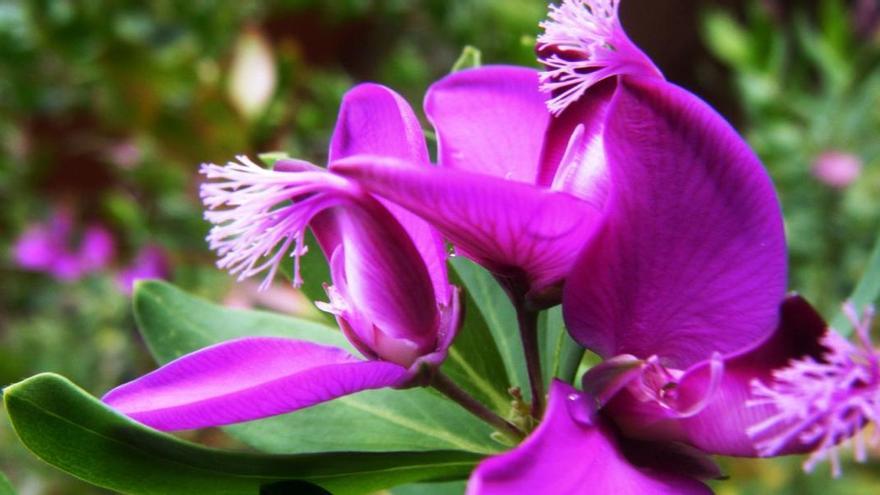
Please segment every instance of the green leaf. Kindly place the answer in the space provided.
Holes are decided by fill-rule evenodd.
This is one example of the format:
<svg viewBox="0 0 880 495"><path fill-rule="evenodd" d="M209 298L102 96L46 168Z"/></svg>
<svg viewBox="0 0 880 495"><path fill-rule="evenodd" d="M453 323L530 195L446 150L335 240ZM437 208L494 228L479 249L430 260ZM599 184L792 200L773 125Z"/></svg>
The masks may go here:
<svg viewBox="0 0 880 495"><path fill-rule="evenodd" d="M854 304L860 315L865 307L871 304L875 304L880 298L880 236L878 236L875 245L868 261L864 274L851 295L848 300ZM839 312L831 322L830 326L836 330L842 335L847 336L851 334L853 330L852 324L843 312Z"/></svg>
<svg viewBox="0 0 880 495"><path fill-rule="evenodd" d="M433 483L423 483L407 485L394 488L390 491L392 495L462 495L465 491L466 485L466 481L453 481L455 482Z"/></svg>
<svg viewBox="0 0 880 495"><path fill-rule="evenodd" d="M520 388L525 398L530 398L525 362L519 335L516 313L507 295L493 277L487 271L463 257L454 257L449 261L479 310L496 344L511 384Z"/></svg>
<svg viewBox="0 0 880 495"><path fill-rule="evenodd" d="M464 314L464 322L449 351L447 359L441 370L476 398L502 415L509 413L511 397L508 393L510 382L498 349L477 302L467 290L463 290L461 294ZM456 286L463 287L464 283L454 269L449 271L451 282Z"/></svg>
<svg viewBox="0 0 880 495"><path fill-rule="evenodd" d="M303 280L303 283L300 289L311 301L327 301L327 296L323 286L326 284L331 284L331 277L328 263L324 257L317 240L309 229L305 235L304 242L308 249L308 253L300 257L300 273ZM293 269L293 262L284 265L286 269L284 272L292 281ZM322 312L328 320L333 321L331 315Z"/></svg>
<svg viewBox="0 0 880 495"><path fill-rule="evenodd" d="M563 320L561 306L556 306L543 312L539 321L539 342L544 381L547 386L554 377L566 382L572 383L584 353L584 348L574 341L568 333Z"/></svg>
<svg viewBox="0 0 880 495"><path fill-rule="evenodd" d="M307 249L307 253L300 257L300 273L303 283L299 290L311 301L326 301L327 297L323 284L331 284L331 278L328 264L318 243L311 230L307 230L304 236L304 244ZM279 264L279 272L289 280L293 281L294 271L294 262L291 258L288 262ZM331 314L321 311L315 311L319 321L335 326L335 321Z"/></svg>
<svg viewBox="0 0 880 495"><path fill-rule="evenodd" d="M463 49L459 57L453 65L450 72L457 72L465 69L476 68L482 66L482 55L480 50L473 46L467 45Z"/></svg>
<svg viewBox="0 0 880 495"><path fill-rule="evenodd" d="M742 70L749 68L750 60L749 33L729 14L719 10L712 10L705 15L703 21L703 36L708 46L714 55L733 67Z"/></svg>
<svg viewBox="0 0 880 495"><path fill-rule="evenodd" d="M297 453L321 451L460 450L482 453L494 453L503 447L490 438L492 429L457 405L429 389L416 388L407 390L379 390L362 392L289 414L227 427L228 432L259 450L276 453ZM134 314L141 332L149 348L158 361L163 364L195 350L227 340L247 336L276 336L296 338L355 351L339 331L310 321L258 311L233 310L221 307L190 295L171 285L160 281L149 281L138 284L134 296ZM350 430L339 425L358 425Z"/></svg>
<svg viewBox="0 0 880 495"><path fill-rule="evenodd" d="M189 294L170 284L159 280L147 280L136 283L133 300L135 318L150 351L157 360L164 363L211 344L245 336L271 336L294 337L319 343L354 350L338 330L318 322L262 311L248 311L225 308Z"/></svg>
<svg viewBox="0 0 880 495"><path fill-rule="evenodd" d="M6 477L1 471L0 474L0 495L17 495L12 485Z"/></svg>
<svg viewBox="0 0 880 495"><path fill-rule="evenodd" d="M465 477L479 456L462 452L329 453L285 456L242 453L206 448L148 428L120 415L61 376L52 374L40 374L8 387L4 394L4 402L14 428L21 441L40 458L58 468L95 485L128 494L163 495L206 493L217 495L259 494L261 488L281 484L296 485L300 493L322 493L316 486L335 494L365 493L403 483Z"/></svg>

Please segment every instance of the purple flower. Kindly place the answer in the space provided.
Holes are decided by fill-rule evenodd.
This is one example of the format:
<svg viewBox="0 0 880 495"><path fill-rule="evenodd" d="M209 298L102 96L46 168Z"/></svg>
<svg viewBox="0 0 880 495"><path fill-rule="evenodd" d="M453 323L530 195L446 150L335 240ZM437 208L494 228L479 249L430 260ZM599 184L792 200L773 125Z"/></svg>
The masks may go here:
<svg viewBox="0 0 880 495"><path fill-rule="evenodd" d="M75 231L72 213L63 207L59 207L53 213L51 218L46 222L32 225L18 239L14 248L15 261L22 268L46 273L61 281L73 281L89 274L106 268L113 258L114 248L113 237L107 229L98 224L92 224L86 227L79 234Z"/></svg>
<svg viewBox="0 0 880 495"><path fill-rule="evenodd" d="M467 495L523 494L544 493L562 494L591 493L659 494L678 495L709 494L711 490L699 480L720 476L712 462L691 450L670 444L658 444L634 441L621 436L610 421L595 410L590 397L559 381L554 381L550 391L550 399L544 419L537 429L516 449L482 462L474 472L468 484Z"/></svg>
<svg viewBox="0 0 880 495"><path fill-rule="evenodd" d="M443 242L426 223L394 205L385 205L348 179L303 161L286 160L267 171L242 156L236 164L204 166L202 170L209 180L202 188L202 197L209 210L205 217L215 225L207 239L220 256L219 265L244 278L268 270L264 286L270 281L283 257L291 250L296 259L305 254L302 234L311 227L330 264L333 285L326 289L330 301L319 306L333 313L347 338L368 360L359 359L343 350L307 342L278 338L246 338L215 345L181 358L104 396L105 402L141 422L163 430L186 429L240 422L288 412L362 390L385 387L405 387L424 384L444 359L459 324L458 292L448 281ZM369 84L356 87L345 96L330 149L330 161L363 152L401 158L414 166L428 166L427 149L416 117L397 94L384 87ZM296 267L296 283L302 283Z"/></svg>
<svg viewBox="0 0 880 495"><path fill-rule="evenodd" d="M142 248L137 254L135 258L129 266L124 268L117 276L117 283L121 290L127 294L131 295L134 284L137 280L148 279L161 279L165 278L169 275L170 269L166 254L162 248L154 245L149 245Z"/></svg>
<svg viewBox="0 0 880 495"><path fill-rule="evenodd" d="M549 406L540 426L517 449L481 462L469 481L469 495L487 495L519 493L576 493L584 487L595 487L595 493L684 494L712 493L701 481L718 477L722 474L706 454L715 453L756 456L755 442L748 432L751 426L774 416L775 409L771 404L752 404L754 380L771 380L774 371L795 359L817 359L826 351L819 343L825 331L825 323L804 300L793 296L782 305L779 325L767 340L743 351L722 357L717 355L683 371L666 367L654 358L640 359L630 355L617 356L593 368L585 376L583 393L557 381L551 389ZM794 439L786 442L774 455L803 452L814 447L806 441ZM768 429L776 435L786 433L795 419L790 417Z"/></svg>
<svg viewBox="0 0 880 495"><path fill-rule="evenodd" d="M490 270L516 298L528 298L536 307L558 304L561 285L581 247L594 235L608 189L601 147L596 145L594 129L577 131L553 123L546 107L548 94L540 91L538 71L520 67L492 66L456 72L434 84L425 96L425 112L435 128L439 144L439 167L415 167L399 159L364 154L331 163L331 170L356 180L364 188L426 219L454 244L457 253L468 257Z"/></svg>
<svg viewBox="0 0 880 495"><path fill-rule="evenodd" d="M825 322L805 301L796 297L786 299L786 249L780 208L770 179L754 153L723 118L697 97L663 79L624 36L616 17L618 2L568 0L555 9L538 44L549 70L541 77L553 96L548 105L557 115L550 127L594 144L574 171L603 170L578 183L602 187L602 210L593 235L580 250L565 283L562 306L566 323L574 339L606 360L585 375L583 396L558 384L551 393L551 406L541 426L518 449L484 462L472 476L471 493L533 493L526 486L552 493L572 493L576 486L615 487L616 491L639 493L708 493L700 481L712 470L692 471L691 466L705 466L707 454L758 456L765 452L748 432L779 413L772 406L754 404L753 381L772 381L774 371L797 359L822 359ZM816 446L794 434L773 450L773 455L808 451ZM661 466L649 460L666 458L673 445L685 445L693 462L676 462ZM790 416L768 427L767 436L778 436L796 421ZM566 397L590 406L562 407ZM633 442L640 443L642 456L634 456Z"/></svg>
<svg viewBox="0 0 880 495"><path fill-rule="evenodd" d="M811 170L814 176L829 187L840 190L845 189L859 178L863 166L862 161L858 156L853 154L839 151L826 151L818 156L815 161Z"/></svg>

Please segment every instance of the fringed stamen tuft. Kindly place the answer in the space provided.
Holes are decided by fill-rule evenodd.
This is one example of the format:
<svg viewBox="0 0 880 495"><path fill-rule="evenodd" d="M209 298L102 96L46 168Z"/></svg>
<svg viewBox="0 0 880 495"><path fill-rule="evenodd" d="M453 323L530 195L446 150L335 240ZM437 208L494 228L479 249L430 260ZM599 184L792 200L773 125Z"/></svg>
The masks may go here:
<svg viewBox="0 0 880 495"><path fill-rule="evenodd" d="M618 13L620 0L564 0L559 6L551 5L547 20L539 25L545 31L537 39L538 60L547 67L540 75L541 89L554 95L547 103L550 112L557 115L582 96L587 89L606 78L622 74L640 74L661 75L653 63L629 40L619 22Z"/></svg>
<svg viewBox="0 0 880 495"><path fill-rule="evenodd" d="M875 427L880 421L880 353L871 344L870 333L874 313L872 308L866 308L860 318L853 304L846 303L844 310L855 328L858 345L852 343L830 328L821 345L828 350L821 361L810 357L792 361L789 366L774 372L772 382L768 384L755 380L752 384L752 393L755 398L747 402L749 407L771 406L777 413L747 430L760 456L778 455L786 446L798 443L809 447L812 452L804 464L805 471L810 472L821 462L829 460L834 478L842 474L839 451L843 444L852 443L855 460L862 463L866 458L866 439L861 432L868 423L875 423L874 433L867 441L873 446L880 444L880 431Z"/></svg>
<svg viewBox="0 0 880 495"><path fill-rule="evenodd" d="M220 256L217 265L242 280L267 270L268 274L260 285L261 290L266 289L274 277L281 261L288 252L295 258L293 282L298 288L301 284L299 257L305 254L304 233L308 223L319 212L337 205L346 198L347 181L321 169L293 172L269 170L259 166L245 156L238 156L238 162L230 162L225 166L204 163L200 171L209 181L201 185L200 195L206 207L205 218L214 225L207 237L210 248Z"/></svg>

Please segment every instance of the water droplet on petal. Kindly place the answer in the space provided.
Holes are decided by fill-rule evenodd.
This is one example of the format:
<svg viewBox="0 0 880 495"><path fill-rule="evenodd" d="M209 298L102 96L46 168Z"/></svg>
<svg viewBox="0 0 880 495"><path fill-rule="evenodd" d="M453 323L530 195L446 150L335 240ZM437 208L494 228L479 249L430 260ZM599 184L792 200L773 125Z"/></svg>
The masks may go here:
<svg viewBox="0 0 880 495"><path fill-rule="evenodd" d="M585 426L593 426L593 416L595 409L590 403L588 396L580 393L572 393L567 396L566 406L567 405L569 414L574 421Z"/></svg>

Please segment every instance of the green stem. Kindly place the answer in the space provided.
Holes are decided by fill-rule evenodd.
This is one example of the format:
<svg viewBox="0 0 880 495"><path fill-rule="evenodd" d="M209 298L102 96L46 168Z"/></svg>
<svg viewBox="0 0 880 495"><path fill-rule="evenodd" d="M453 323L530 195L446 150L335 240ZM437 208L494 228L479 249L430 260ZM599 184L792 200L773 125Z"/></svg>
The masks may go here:
<svg viewBox="0 0 880 495"><path fill-rule="evenodd" d="M524 304L515 304L516 311L522 345L525 357L528 376L532 396L531 411L532 417L538 420L542 417L545 405L545 396L538 340L538 312L527 308Z"/></svg>
<svg viewBox="0 0 880 495"><path fill-rule="evenodd" d="M516 441L522 440L525 436L523 432L513 424L492 411L461 388L445 375L438 371L435 375L431 385L437 390L452 400L459 404L468 411L494 427L495 429Z"/></svg>

